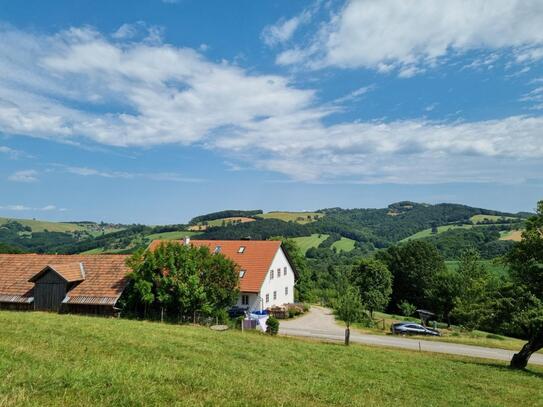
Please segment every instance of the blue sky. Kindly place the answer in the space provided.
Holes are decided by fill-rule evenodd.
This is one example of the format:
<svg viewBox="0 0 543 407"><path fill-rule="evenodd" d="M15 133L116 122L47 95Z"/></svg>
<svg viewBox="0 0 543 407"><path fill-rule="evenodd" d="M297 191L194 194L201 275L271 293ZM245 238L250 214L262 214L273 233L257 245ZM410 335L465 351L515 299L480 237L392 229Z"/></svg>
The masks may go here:
<svg viewBox="0 0 543 407"><path fill-rule="evenodd" d="M532 210L543 193L543 4L536 0L486 0L438 2L434 0L272 1L54 1L0 2L0 216L71 220L99 220L127 223L181 223L198 214L225 209L308 210L330 207L383 207L395 201L454 202L509 211Z"/></svg>

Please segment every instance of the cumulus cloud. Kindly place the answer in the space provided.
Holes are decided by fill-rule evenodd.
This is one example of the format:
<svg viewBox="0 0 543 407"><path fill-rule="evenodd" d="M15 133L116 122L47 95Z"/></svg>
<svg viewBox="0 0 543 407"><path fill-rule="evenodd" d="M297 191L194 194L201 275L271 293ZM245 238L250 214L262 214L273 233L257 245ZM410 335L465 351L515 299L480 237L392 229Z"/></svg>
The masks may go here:
<svg viewBox="0 0 543 407"><path fill-rule="evenodd" d="M15 182L30 183L37 182L38 180L38 175L37 171L33 170L21 170L23 171L18 171L14 173L8 177L9 180Z"/></svg>
<svg viewBox="0 0 543 407"><path fill-rule="evenodd" d="M341 102L323 104L318 101L315 90L297 88L284 76L252 73L227 62L212 62L195 50L160 43L106 36L90 28L73 28L50 36L30 34L4 26L0 31L0 131L8 134L32 136L64 141L89 140L106 145L124 147L149 147L166 144L193 145L220 152L227 161L284 174L293 179L308 181L338 180L353 182L391 182L404 183L507 180L513 182L539 175L543 156L543 139L539 136L543 121L541 117L519 116L497 120L461 123L437 122L423 120L338 122L335 114L342 111ZM187 178L175 173L148 174L105 171L82 167L67 167L62 170L82 176L97 176L107 178L139 178L187 182ZM371 86L357 89L345 97L350 100L358 98L372 90ZM420 69L412 62L401 65L407 76L410 68ZM388 70L391 63L387 60L377 69ZM373 8L382 2L371 2ZM403 6L398 12L407 12Z"/></svg>
<svg viewBox="0 0 543 407"><path fill-rule="evenodd" d="M410 77L438 63L440 59L454 53L461 53L471 50L498 50L519 49L516 57L519 62L541 59L541 46L543 42L543 3L538 0L450 0L446 1L420 0L350 0L321 27L309 46L287 50L276 58L279 64L305 63L315 68L330 66L345 68L368 68L383 71L397 69L402 77Z"/></svg>
<svg viewBox="0 0 543 407"><path fill-rule="evenodd" d="M20 211L18 212L25 211L59 211L61 212L66 211L66 208L57 208L57 206L53 205L48 205L41 207L30 207L25 205L19 204L12 204L14 205L10 205L0 206L0 210L13 211Z"/></svg>

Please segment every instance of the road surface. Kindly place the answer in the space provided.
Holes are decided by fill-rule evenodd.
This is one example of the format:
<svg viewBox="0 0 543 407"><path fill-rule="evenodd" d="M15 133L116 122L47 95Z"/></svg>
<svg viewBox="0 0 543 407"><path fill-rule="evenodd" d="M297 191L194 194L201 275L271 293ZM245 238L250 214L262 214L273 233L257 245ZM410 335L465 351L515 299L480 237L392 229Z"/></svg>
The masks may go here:
<svg viewBox="0 0 543 407"><path fill-rule="evenodd" d="M508 350L450 343L406 338L397 336L364 334L351 330L350 342L372 345L416 350L481 358L509 361L515 352ZM288 336L296 336L316 338L332 341L344 341L344 328L336 323L333 315L329 309L317 306L313 306L307 314L295 319L280 322L280 334ZM530 360L530 364L537 365L543 365L543 354L533 354Z"/></svg>

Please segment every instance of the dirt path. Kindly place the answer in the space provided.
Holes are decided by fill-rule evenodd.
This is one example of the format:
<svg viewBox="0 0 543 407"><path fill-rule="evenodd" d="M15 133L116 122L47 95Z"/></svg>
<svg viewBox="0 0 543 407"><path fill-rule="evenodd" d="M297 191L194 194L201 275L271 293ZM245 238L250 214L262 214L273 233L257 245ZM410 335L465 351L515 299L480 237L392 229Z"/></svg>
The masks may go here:
<svg viewBox="0 0 543 407"><path fill-rule="evenodd" d="M380 346L394 347L427 352L432 352L509 361L515 352L508 350L442 342L405 338L396 336L363 334L351 331L351 342ZM337 324L330 310L322 307L314 306L306 315L292 320L280 321L280 334L288 336L299 336L316 338L333 341L344 341L344 328ZM530 364L543 365L543 354L534 354L530 360Z"/></svg>

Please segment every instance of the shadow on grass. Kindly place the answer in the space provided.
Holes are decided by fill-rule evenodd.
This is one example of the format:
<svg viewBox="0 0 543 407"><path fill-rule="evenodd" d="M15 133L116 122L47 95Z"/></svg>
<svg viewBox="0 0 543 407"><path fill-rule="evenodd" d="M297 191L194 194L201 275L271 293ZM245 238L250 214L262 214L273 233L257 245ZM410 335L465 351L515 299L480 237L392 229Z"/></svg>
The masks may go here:
<svg viewBox="0 0 543 407"><path fill-rule="evenodd" d="M490 361L486 362L482 361L475 361L457 360L458 363L466 364L483 366L489 368L495 369L502 372L514 372L525 375L538 378L543 379L543 370L538 369L538 366L533 366L533 365L526 369L521 370L513 369L509 366L509 362L504 362L508 364ZM535 367L537 370L532 369Z"/></svg>

